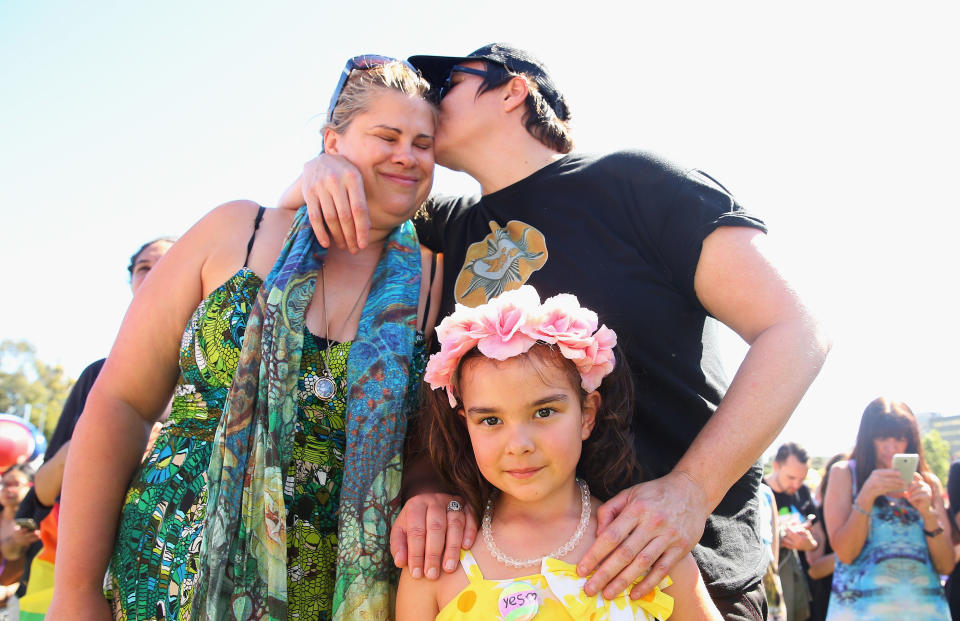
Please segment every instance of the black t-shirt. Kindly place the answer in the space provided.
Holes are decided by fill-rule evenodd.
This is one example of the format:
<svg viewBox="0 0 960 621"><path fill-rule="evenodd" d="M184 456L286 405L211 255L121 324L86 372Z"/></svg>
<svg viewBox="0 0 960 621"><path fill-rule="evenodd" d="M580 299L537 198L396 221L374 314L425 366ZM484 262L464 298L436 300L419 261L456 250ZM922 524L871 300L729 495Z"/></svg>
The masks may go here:
<svg viewBox="0 0 960 621"><path fill-rule="evenodd" d="M794 494L790 494L774 491L776 501L779 515L783 515L785 511L791 513L799 513L802 521L809 515L815 515L817 508L809 488L805 485L801 485Z"/></svg>
<svg viewBox="0 0 960 621"><path fill-rule="evenodd" d="M693 283L703 240L719 226L745 226L765 230L763 222L745 213L725 189L704 173L681 169L642 152L632 151L599 156L570 154L510 186L480 198L432 197L417 228L422 243L445 256L442 316L452 312L455 302L475 306L504 291L527 283L535 286L543 299L559 293L574 293L583 305L597 312L601 322L616 331L634 376L637 396L635 434L639 457L650 475L657 477L670 472L717 407L728 385L717 348L716 323L699 303ZM759 463L730 489L707 523L703 538L694 553L713 595L732 594L756 583L762 574L762 551L757 526Z"/></svg>

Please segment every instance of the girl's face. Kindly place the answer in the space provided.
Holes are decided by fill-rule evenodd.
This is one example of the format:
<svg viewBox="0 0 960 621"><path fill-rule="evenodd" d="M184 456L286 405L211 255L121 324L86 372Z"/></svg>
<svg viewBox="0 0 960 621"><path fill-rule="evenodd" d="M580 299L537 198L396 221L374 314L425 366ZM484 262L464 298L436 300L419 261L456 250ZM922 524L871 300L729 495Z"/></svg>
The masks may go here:
<svg viewBox="0 0 960 621"><path fill-rule="evenodd" d="M324 141L326 152L343 156L361 172L373 230L389 231L412 216L427 197L432 183L434 156L435 115L430 105L422 99L391 90L384 90L372 98L366 111L356 114L342 134L327 130Z"/></svg>
<svg viewBox="0 0 960 621"><path fill-rule="evenodd" d="M875 438L873 439L876 456L876 468L887 469L891 467L893 456L898 453L903 453L907 450L908 442L906 438L886 437L888 438Z"/></svg>
<svg viewBox="0 0 960 621"><path fill-rule="evenodd" d="M2 478L2 488L0 488L0 503L6 507L17 507L28 492L30 487L30 483L29 479L23 472L17 471L9 471Z"/></svg>
<svg viewBox="0 0 960 621"><path fill-rule="evenodd" d="M460 413L464 416L478 466L483 477L506 495L523 502L540 501L557 492L569 494L581 452L582 442L589 437L601 399L597 392L589 393L581 407L579 386L572 386L569 375L559 366L528 355L521 355L501 361L480 357L467 360L461 370L460 395L462 402Z"/></svg>

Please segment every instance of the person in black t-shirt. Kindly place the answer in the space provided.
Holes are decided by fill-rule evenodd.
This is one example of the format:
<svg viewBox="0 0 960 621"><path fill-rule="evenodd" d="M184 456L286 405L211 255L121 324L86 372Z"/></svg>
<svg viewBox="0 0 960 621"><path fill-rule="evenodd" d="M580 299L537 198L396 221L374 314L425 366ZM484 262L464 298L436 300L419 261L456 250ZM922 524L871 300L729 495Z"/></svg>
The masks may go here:
<svg viewBox="0 0 960 621"><path fill-rule="evenodd" d="M417 227L423 243L444 255L444 313L456 303L475 305L528 282L545 296L568 291L602 315L619 334L634 376L638 399L633 426L639 455L654 479L623 491L600 510L599 537L577 569L584 575L596 569L585 590L614 594L645 573L632 595L638 598L663 578L677 559L692 549L712 595L726 618L755 619L766 605L760 582L764 565L757 527L759 456L782 427L818 371L830 346L818 325L764 253L764 224L744 211L721 185L702 172L683 169L636 150L601 156L572 154L568 106L541 63L522 50L494 43L463 57L414 56L410 60L437 89L440 111L435 147L437 163L472 175L481 184L482 198L434 197ZM398 565L410 565L413 576L456 570L459 548L472 546L477 527L471 516L445 509L451 497L421 480L400 515L390 541ZM320 243L357 248L366 244L365 200L355 170L339 158L323 155L310 162L279 203L291 209L307 203ZM728 325L752 345L736 376L729 385L720 364L716 340L717 320Z"/></svg>
<svg viewBox="0 0 960 621"><path fill-rule="evenodd" d="M817 548L819 544L811 531L811 524L816 508L811 491L804 483L809 467L808 453L796 443L788 442L779 447L773 463L773 471L764 481L773 489L778 509L780 529L779 573L783 590L788 621L806 621L810 615L810 593L806 571L807 564L802 554Z"/></svg>

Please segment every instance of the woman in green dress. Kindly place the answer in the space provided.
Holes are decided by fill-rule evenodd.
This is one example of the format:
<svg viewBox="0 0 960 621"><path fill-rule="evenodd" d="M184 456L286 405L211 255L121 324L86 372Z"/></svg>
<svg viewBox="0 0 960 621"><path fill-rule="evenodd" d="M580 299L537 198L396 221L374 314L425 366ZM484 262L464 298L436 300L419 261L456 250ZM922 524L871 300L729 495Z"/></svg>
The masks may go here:
<svg viewBox="0 0 960 621"><path fill-rule="evenodd" d="M435 109L424 99L429 85L406 63L369 56L350 59L333 98L324 133L325 150L349 158L361 172L370 208L373 244L359 253L317 245L305 213L263 208L243 200L220 205L192 227L156 266L132 304L76 430L65 476L55 594L48 619L283 619L384 618L390 614L395 573L386 538L398 508L402 442L424 366L424 334L431 323L430 298L436 279L431 255L419 246L409 219L428 194L432 182ZM173 391L173 410L151 454L138 469L146 433Z"/></svg>

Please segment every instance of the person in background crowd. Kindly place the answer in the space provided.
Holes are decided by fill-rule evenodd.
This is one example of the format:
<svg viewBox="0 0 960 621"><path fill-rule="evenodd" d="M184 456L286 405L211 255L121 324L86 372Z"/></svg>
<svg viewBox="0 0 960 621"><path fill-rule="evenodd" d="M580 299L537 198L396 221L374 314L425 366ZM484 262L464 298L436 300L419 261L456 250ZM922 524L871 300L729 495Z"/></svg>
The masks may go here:
<svg viewBox="0 0 960 621"><path fill-rule="evenodd" d="M947 487L949 502L949 520L952 543L956 546L960 543L960 461L954 461L950 467L948 478ZM960 621L960 564L958 564L951 573L946 585L946 593L952 618L955 621Z"/></svg>
<svg viewBox="0 0 960 621"><path fill-rule="evenodd" d="M855 447L848 460L842 460L832 466L824 502L825 524L836 558L832 590L827 612L827 621L839 621L847 619L941 621L949 617L949 611L940 580L940 574L949 574L956 563L948 531L949 523L942 497L940 481L927 467L914 414L906 404L880 397L866 407L861 420ZM893 456L900 453L918 454L918 467L908 484L892 466Z"/></svg>
<svg viewBox="0 0 960 621"><path fill-rule="evenodd" d="M20 603L23 621L42 618L52 596L53 570L55 559L57 534L57 511L51 511L57 506L62 484L64 469L74 429L86 402L87 397L105 361L100 359L87 366L73 386L64 405L44 457L44 462L37 472L36 483L22 503L17 517L33 519L41 528L42 545L38 542L31 546L19 546L11 553L24 558L25 566L19 590L22 599ZM128 267L131 293L135 295L149 273L163 255L168 251L175 241L173 237L161 237L142 244L132 255ZM158 422L151 432L151 442L156 436L162 423ZM169 406L161 419L169 412Z"/></svg>
<svg viewBox="0 0 960 621"><path fill-rule="evenodd" d="M833 551L823 520L823 504L825 491L829 480L830 470L835 463L848 457L844 452L832 457L825 466L823 475L815 493L815 498L817 505L814 512L816 517L811 528L812 535L820 544L817 548L805 553L808 565L807 574L810 579L811 601L811 621L824 621L826 616L832 582L836 556Z"/></svg>
<svg viewBox="0 0 960 621"><path fill-rule="evenodd" d="M15 621L19 618L18 611L19 607L16 598L20 578L24 569L24 558L20 555L9 556L9 552L19 550L40 540L35 528L21 528L15 524L15 518L18 508L33 484L34 472L32 466L25 464L10 466L0 480L0 508L0 563L0 621Z"/></svg>
<svg viewBox="0 0 960 621"><path fill-rule="evenodd" d="M777 506L773 490L766 483L761 482L759 491L761 495L760 514L760 535L769 559L763 581L767 602L767 621L786 621L786 611L782 586L778 571L779 557L779 530Z"/></svg>
<svg viewBox="0 0 960 621"><path fill-rule="evenodd" d="M818 544L811 532L810 516L814 516L815 506L811 492L804 482L809 469L809 458L807 452L796 443L788 442L779 447L774 460L772 473L764 480L773 490L778 508L780 533L779 573L783 589L788 621L806 621L810 615L810 593L802 553L816 549Z"/></svg>

